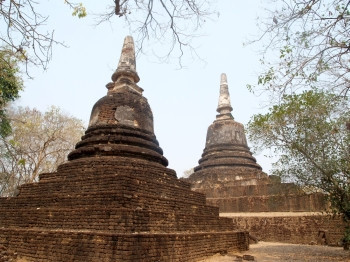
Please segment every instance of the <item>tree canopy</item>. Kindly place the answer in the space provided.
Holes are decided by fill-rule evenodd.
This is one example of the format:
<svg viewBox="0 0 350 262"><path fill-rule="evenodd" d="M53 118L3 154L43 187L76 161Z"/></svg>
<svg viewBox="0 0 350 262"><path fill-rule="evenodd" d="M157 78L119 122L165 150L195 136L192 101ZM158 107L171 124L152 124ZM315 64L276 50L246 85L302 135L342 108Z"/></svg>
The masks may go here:
<svg viewBox="0 0 350 262"><path fill-rule="evenodd" d="M9 134L11 130L10 123L7 117L6 112L6 107L8 103L14 100L19 97L19 91L22 90L23 84L21 79L19 75L18 60L16 56L12 56L12 54L9 50L5 49L0 51L0 135L5 136Z"/></svg>
<svg viewBox="0 0 350 262"><path fill-rule="evenodd" d="M271 107L267 113L255 115L248 124L249 138L261 148L273 148L272 154L280 156L279 160L275 163L272 173L293 181L310 190L320 190L327 194L334 210L344 216L350 222L350 133L346 126L346 122L350 117L348 98L339 95L320 91L309 90L298 94L283 96L281 104Z"/></svg>
<svg viewBox="0 0 350 262"><path fill-rule="evenodd" d="M44 113L34 109L18 107L20 108L11 108L7 111L11 122L12 131L10 135L5 137L1 135L0 140L0 195L5 196L12 195L15 191L16 187L24 183L36 182L40 173L53 172L57 169L57 166L65 161L68 153L74 149L75 145L80 139L83 134L84 128L81 120L79 120L64 113L58 107L52 107Z"/></svg>

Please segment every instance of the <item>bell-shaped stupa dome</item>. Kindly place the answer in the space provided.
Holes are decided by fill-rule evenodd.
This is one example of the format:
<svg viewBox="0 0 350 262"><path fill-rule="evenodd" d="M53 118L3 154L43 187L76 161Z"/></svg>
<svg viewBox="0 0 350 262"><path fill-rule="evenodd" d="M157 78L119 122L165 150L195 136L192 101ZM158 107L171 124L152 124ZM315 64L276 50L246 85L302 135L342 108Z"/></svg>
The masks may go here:
<svg viewBox="0 0 350 262"><path fill-rule="evenodd" d="M229 93L226 74L222 74L221 77L219 102L217 110L218 114L215 121L208 128L206 140L206 145L201 158L199 161L199 165L193 170L197 171L205 169L226 168L232 169L232 173L235 173L232 168L241 167L252 169L261 170L260 165L256 163L256 159L252 155L247 144L244 128L242 124L234 120L234 118L231 114L232 110Z"/></svg>
<svg viewBox="0 0 350 262"><path fill-rule="evenodd" d="M88 129L82 139L76 146L76 150L70 153L68 159L71 160L87 157L102 156L120 156L146 160L158 163L164 166L168 165L167 159L163 156L163 152L158 143L154 134L153 121L153 114L146 98L142 95L143 89L138 86L139 77L136 70L136 64L134 46L133 40L131 36L127 36L124 41L120 59L117 70L112 75L112 82L106 85L108 90L107 95L97 101L92 110Z"/></svg>

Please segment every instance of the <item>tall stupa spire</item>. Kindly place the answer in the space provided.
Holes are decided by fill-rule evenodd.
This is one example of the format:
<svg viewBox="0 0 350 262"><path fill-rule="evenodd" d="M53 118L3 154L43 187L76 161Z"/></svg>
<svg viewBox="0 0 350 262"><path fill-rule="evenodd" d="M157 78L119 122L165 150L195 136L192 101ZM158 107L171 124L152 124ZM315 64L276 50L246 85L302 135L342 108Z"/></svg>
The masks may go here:
<svg viewBox="0 0 350 262"><path fill-rule="evenodd" d="M220 92L218 106L217 111L219 114L218 116L217 114L217 119L225 119L232 118L231 112L232 110L230 99L230 95L229 93L227 81L227 77L225 73L222 73L221 75L220 88Z"/></svg>
<svg viewBox="0 0 350 262"><path fill-rule="evenodd" d="M130 36L126 36L124 40L124 44L123 45L119 62L118 67L114 74L113 73L112 78L113 82L115 82L122 76L127 76L131 78L134 82L135 83L139 82L140 79L137 73L136 68L135 50L133 38Z"/></svg>
<svg viewBox="0 0 350 262"><path fill-rule="evenodd" d="M116 70L111 77L113 82L107 84L106 86L110 93L111 92L116 91L121 88L126 86L125 84L133 91L140 93L144 90L135 84L138 83L140 79L136 70L136 64L135 51L134 42L132 36L125 36L124 42L121 53L118 66Z"/></svg>

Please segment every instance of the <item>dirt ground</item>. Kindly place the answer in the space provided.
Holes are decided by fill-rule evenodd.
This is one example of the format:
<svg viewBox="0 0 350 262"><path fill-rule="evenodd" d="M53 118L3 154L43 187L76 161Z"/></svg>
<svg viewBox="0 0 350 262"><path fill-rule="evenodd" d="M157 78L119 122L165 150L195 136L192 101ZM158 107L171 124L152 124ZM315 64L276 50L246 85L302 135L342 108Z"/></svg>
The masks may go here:
<svg viewBox="0 0 350 262"><path fill-rule="evenodd" d="M262 262L277 262L281 261L304 262L331 262L335 261L344 262L350 262L350 250L345 251L340 247L334 247L310 245L302 245L281 243L265 242L258 242L260 243L250 245L250 250L245 252L222 255L218 254L216 255L201 261L202 262L245 262L249 261ZM1 245L0 248L0 261L13 262L27 262L26 259L17 257L12 254L6 254L11 252L1 250Z"/></svg>
<svg viewBox="0 0 350 262"><path fill-rule="evenodd" d="M266 242L258 242L260 243L250 245L250 250L240 253L227 254L223 256L218 254L212 257L202 261L203 262L220 262L249 261L242 258L250 258L243 255L249 255L255 258L251 261L262 262L288 261L299 262L331 262L333 261L350 262L350 250L345 251L340 247L319 246L313 245L304 245L280 243Z"/></svg>
<svg viewBox="0 0 350 262"><path fill-rule="evenodd" d="M240 213L220 213L220 216L225 217L248 217L246 216L253 217L288 217L293 216L291 217L298 216L311 216L324 215L327 213L321 212L250 212L248 213L242 212Z"/></svg>

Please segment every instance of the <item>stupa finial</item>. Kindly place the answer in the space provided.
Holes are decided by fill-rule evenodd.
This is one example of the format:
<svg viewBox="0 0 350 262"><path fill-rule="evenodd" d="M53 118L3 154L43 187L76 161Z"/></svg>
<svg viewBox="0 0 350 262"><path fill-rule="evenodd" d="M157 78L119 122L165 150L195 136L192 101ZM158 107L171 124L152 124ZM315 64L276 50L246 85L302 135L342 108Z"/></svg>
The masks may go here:
<svg viewBox="0 0 350 262"><path fill-rule="evenodd" d="M116 70L112 76L113 83L119 81L117 80L123 77L127 78L135 83L139 82L140 79L137 73L136 68L135 50L134 43L132 36L126 36L124 40L124 44L123 45L121 54L117 70Z"/></svg>
<svg viewBox="0 0 350 262"><path fill-rule="evenodd" d="M227 81L227 77L225 73L222 73L221 76L220 89L220 93L218 106L217 111L220 114L216 117L218 118L222 118L225 116L232 118L232 117L231 113L232 109L230 101L230 97L228 87Z"/></svg>

